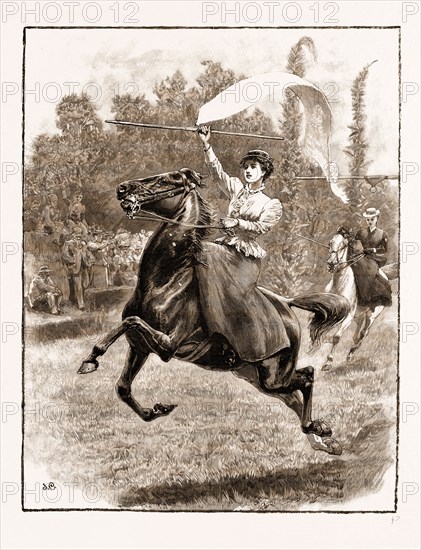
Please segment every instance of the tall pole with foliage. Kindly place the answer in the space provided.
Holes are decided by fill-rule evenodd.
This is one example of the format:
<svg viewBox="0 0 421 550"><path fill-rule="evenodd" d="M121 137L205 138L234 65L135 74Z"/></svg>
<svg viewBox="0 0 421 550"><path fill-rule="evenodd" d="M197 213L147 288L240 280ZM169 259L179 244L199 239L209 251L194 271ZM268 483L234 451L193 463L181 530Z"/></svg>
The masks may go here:
<svg viewBox="0 0 421 550"><path fill-rule="evenodd" d="M289 192L295 193L295 177L302 173L305 165L304 157L299 143L302 132L303 118L300 108L300 101L296 95L290 90L285 90L282 103L282 119L280 129L284 140L281 146L281 180L284 188ZM314 41L311 38L304 36L292 47L288 56L286 71L302 78L304 78L309 61L309 57L316 61L317 57Z"/></svg>
<svg viewBox="0 0 421 550"><path fill-rule="evenodd" d="M298 204L297 195L298 190L296 177L306 173L307 163L300 144L303 127L303 116L300 106L300 101L294 93L285 89L282 100L282 118L280 124L280 133L284 139L280 147L280 157L279 172L274 182L271 186L271 192L280 199L284 206L282 222L272 230L271 235L274 239L268 244L269 260L263 278L265 282L275 287L283 294L287 295L304 290L303 286L308 268L308 253L306 245L298 240L295 234L303 224L303 205ZM286 71L303 78L310 61L317 59L316 49L313 40L305 35L290 50L287 61Z"/></svg>
<svg viewBox="0 0 421 550"><path fill-rule="evenodd" d="M344 150L349 159L348 162L349 174L353 176L361 176L366 175L368 167L371 161L367 161L367 156L368 144L366 138L366 116L364 99L369 68L377 61L373 61L365 66L358 74L353 83L351 91L352 103L352 123L348 127L351 131L349 135L349 144ZM359 184L359 180L348 180L345 185L345 189L348 197L351 208L354 210L359 207L362 201L362 196Z"/></svg>

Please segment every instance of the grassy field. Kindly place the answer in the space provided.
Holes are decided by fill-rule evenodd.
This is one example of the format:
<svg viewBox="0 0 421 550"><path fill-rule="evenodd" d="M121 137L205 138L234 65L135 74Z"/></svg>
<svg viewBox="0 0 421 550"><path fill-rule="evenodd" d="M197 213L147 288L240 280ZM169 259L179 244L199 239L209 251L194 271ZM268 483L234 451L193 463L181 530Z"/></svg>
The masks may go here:
<svg viewBox="0 0 421 550"><path fill-rule="evenodd" d="M324 418L332 424L334 437L343 445L344 453L339 457L312 450L301 430L294 414L276 399L262 395L248 384L229 373L212 373L182 362L162 363L152 355L134 383L133 393L145 407L158 402L179 404L171 415L149 423L142 422L115 394L114 387L123 365L127 347L124 338L117 342L100 361L100 369L93 374L82 376L75 372L97 338L93 335L44 343L27 342L25 354L25 404L27 410L39 410L41 414L27 414L25 422L25 463L40 465L55 483L70 483L79 488L94 484L109 507L162 511L287 511L344 508L355 498L373 494L382 487L385 473L394 463L396 435L397 347L397 310L395 305L384 312L350 365L344 363L351 339L351 330L339 345L334 369L329 372L320 372L329 346L325 346L315 355L305 356L309 338L305 329L299 367L312 364L316 370L313 418ZM393 500L383 503L383 509L393 510ZM299 312L303 327L307 322L306 314Z"/></svg>

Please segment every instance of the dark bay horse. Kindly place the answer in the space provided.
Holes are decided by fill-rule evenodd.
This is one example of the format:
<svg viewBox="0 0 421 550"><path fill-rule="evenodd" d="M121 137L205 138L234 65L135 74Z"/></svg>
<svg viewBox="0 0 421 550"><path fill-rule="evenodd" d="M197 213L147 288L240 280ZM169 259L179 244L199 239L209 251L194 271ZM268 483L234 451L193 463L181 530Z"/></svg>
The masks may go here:
<svg viewBox="0 0 421 550"><path fill-rule="evenodd" d="M341 454L341 445L331 437L332 431L325 421L311 419L314 372L312 367L296 369L300 342L300 327L291 305L314 313L310 327L311 340L315 340L349 315L349 304L343 297L325 293L287 299L263 288L259 288L275 307L282 318L291 346L263 360L253 363L242 360L230 343L229 334L209 333L201 309L196 266L204 261L202 244L212 228L212 211L197 189L202 186L202 177L191 169L182 170L124 182L117 187L117 198L130 219L155 219L161 223L147 245L140 262L137 286L132 297L124 308L122 322L94 346L91 353L78 370L81 375L98 369L98 358L121 336L125 334L129 347L126 363L116 386L117 395L146 422L170 413L176 406L157 403L153 408L144 408L131 394L131 385L151 352L156 353L165 363L172 358L188 361L209 370L231 371L237 376L249 382L263 393L280 399L297 414L312 447L333 454Z"/></svg>

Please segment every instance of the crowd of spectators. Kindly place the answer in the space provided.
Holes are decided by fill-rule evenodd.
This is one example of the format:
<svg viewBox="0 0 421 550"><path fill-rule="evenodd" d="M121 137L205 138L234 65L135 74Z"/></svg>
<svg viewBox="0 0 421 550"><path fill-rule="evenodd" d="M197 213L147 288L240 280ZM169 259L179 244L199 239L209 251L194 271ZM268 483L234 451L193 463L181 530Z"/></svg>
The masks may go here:
<svg viewBox="0 0 421 550"><path fill-rule="evenodd" d="M53 192L46 195L28 195L25 200L24 217L23 223L24 227L25 260L32 257L32 261L25 261L26 290L27 304L34 309L36 304L44 305L43 310L55 314L60 314L60 308L45 296L41 296L40 265L56 288L55 295L60 295L60 303L83 311L85 307L85 294L88 289L99 289L136 284L139 260L150 233L143 231L134 235L120 228L116 231L111 231L94 224L88 224L85 217L85 207L80 190L72 200L65 200ZM35 289L38 296L30 296Z"/></svg>

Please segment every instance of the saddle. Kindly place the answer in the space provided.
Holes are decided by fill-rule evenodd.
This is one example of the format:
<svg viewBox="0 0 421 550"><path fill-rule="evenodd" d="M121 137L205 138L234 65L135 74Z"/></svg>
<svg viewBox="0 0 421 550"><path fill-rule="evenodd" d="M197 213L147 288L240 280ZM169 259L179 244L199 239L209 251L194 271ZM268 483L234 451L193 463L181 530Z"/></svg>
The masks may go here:
<svg viewBox="0 0 421 550"><path fill-rule="evenodd" d="M199 286L201 308L210 333L221 333L231 344L242 360L250 362L260 361L273 355L282 349L291 345L281 316L273 304L256 286L260 271L260 260L253 257L247 257L232 247L221 244L205 242L200 263L195 267Z"/></svg>

